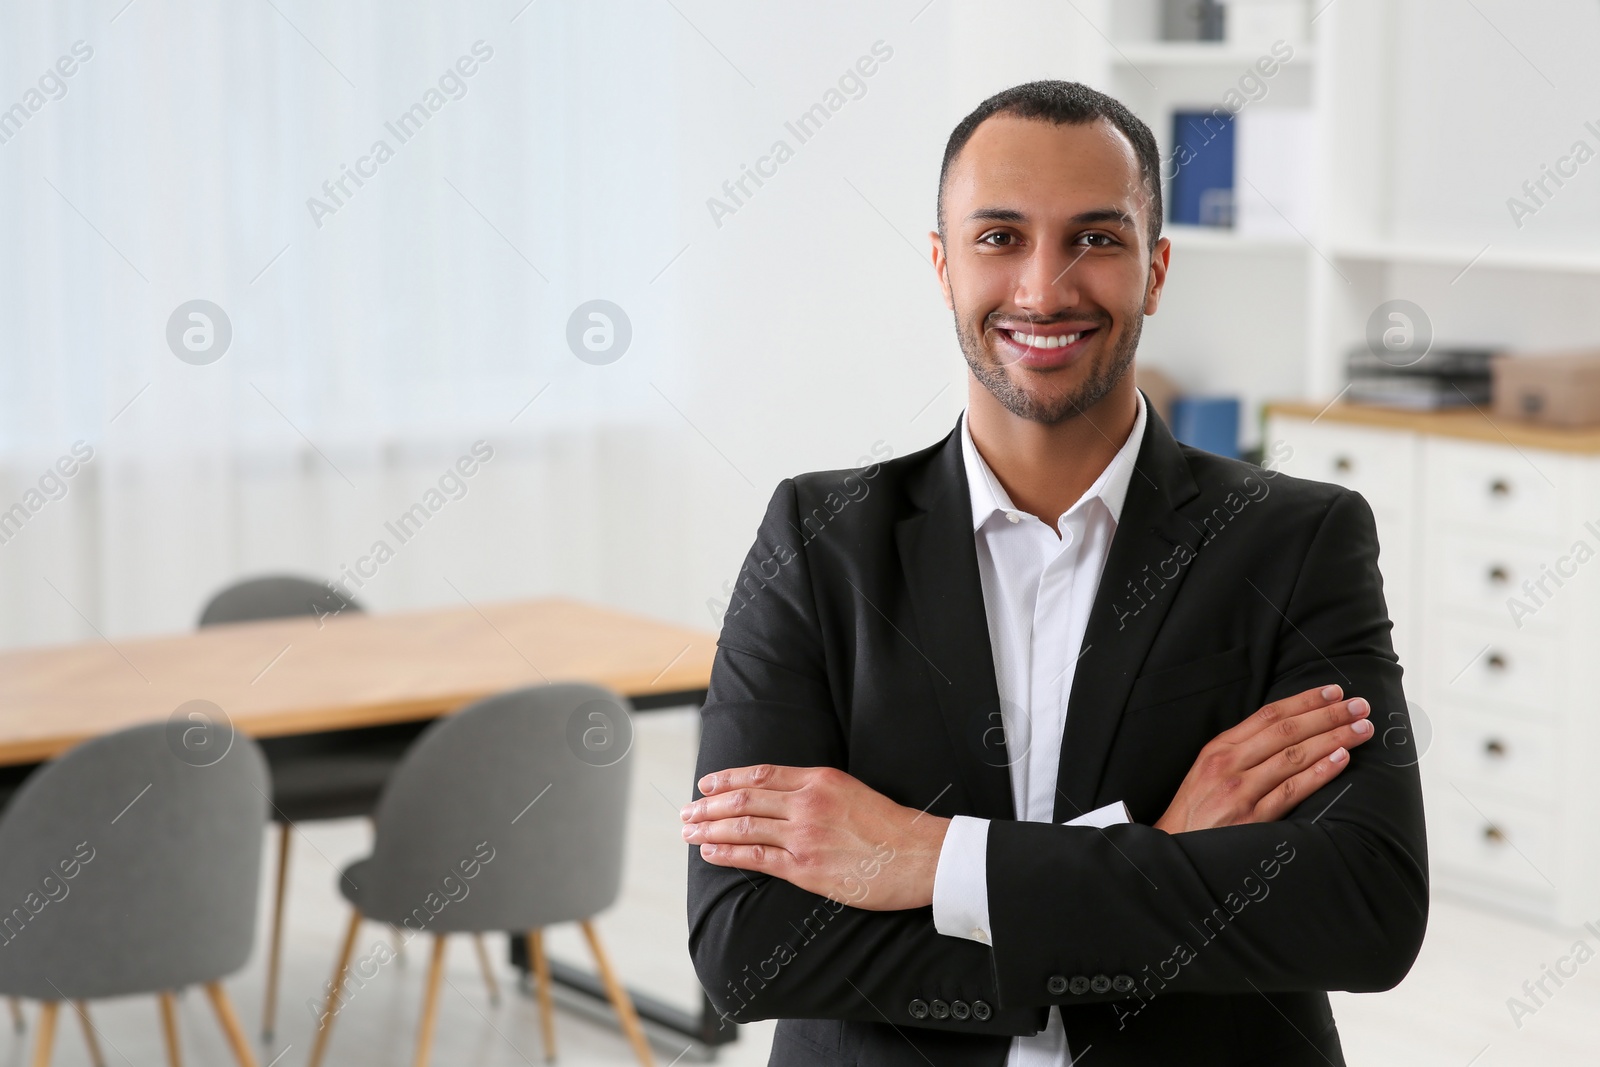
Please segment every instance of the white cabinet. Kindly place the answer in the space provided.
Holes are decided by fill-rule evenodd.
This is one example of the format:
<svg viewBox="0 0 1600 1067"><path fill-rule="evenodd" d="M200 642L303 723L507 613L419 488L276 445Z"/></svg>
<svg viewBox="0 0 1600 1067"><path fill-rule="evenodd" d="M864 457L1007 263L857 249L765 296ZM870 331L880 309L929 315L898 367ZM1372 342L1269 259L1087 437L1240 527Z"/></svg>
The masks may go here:
<svg viewBox="0 0 1600 1067"><path fill-rule="evenodd" d="M1432 731L1420 760L1427 814L1431 872L1435 888L1507 909L1568 923L1592 919L1600 910L1600 728L1600 452L1588 434L1565 441L1553 432L1490 426L1480 415L1386 413L1339 405L1325 414L1297 405L1279 405L1270 410L1265 439L1268 463L1287 473L1341 484L1361 492L1373 509L1380 542L1380 559L1408 698Z"/></svg>

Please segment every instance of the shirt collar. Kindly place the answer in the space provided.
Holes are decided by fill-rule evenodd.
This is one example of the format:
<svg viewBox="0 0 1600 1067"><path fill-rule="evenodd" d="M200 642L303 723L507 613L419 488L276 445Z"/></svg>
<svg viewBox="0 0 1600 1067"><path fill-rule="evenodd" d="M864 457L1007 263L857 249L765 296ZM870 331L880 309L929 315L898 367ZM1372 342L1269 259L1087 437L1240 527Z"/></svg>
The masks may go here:
<svg viewBox="0 0 1600 1067"><path fill-rule="evenodd" d="M1109 512L1114 522L1119 521L1147 423L1146 401L1137 391L1138 409L1135 422L1125 443L1074 507L1087 500L1099 499ZM972 510L972 521L974 533L994 514L1016 510L1008 495L976 448L967 425L967 414L964 410L961 420L961 443Z"/></svg>

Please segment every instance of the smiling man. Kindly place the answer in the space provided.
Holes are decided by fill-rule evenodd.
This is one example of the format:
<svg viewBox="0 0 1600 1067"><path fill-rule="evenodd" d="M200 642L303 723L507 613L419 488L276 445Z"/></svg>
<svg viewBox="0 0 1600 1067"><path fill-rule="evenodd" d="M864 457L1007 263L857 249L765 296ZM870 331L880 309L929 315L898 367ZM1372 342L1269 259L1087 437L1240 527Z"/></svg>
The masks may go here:
<svg viewBox="0 0 1600 1067"><path fill-rule="evenodd" d="M773 495L725 619L703 719L696 797L682 812L690 859L690 947L699 976L727 1023L779 1018L770 1063L1042 1067L1066 1065L1318 1065L1344 1062L1325 991L1390 989L1410 969L1426 926L1427 874L1419 782L1379 573L1373 516L1359 495L1178 446L1131 375L1144 316L1156 313L1171 257L1161 230L1160 161L1151 131L1117 101L1075 83L1033 82L991 97L954 129L945 152L931 257L969 369L967 411L943 441L882 466L786 478Z"/></svg>

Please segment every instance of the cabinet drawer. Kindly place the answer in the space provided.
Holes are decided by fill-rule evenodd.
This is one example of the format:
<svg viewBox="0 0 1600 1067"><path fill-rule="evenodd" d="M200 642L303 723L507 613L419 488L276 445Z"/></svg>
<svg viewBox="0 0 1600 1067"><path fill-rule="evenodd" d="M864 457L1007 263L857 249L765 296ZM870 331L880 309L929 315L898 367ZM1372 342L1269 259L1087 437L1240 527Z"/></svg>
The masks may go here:
<svg viewBox="0 0 1600 1067"><path fill-rule="evenodd" d="M1558 628L1564 621L1572 592L1556 585L1556 579L1548 577L1551 553L1523 537L1457 532L1431 524L1433 528L1423 542L1438 545L1423 596L1435 612L1442 606L1483 612L1487 616L1514 629L1533 627L1543 630ZM1531 597L1523 588L1524 581L1537 582L1543 575L1548 593L1536 589ZM1523 607L1514 615L1509 602L1514 597Z"/></svg>
<svg viewBox="0 0 1600 1067"><path fill-rule="evenodd" d="M1275 418L1270 425L1266 461L1293 476L1338 484L1359 492L1374 509L1405 516L1413 505L1414 462L1417 438L1412 433L1335 424L1313 424L1307 420ZM1275 448L1287 447L1288 455L1275 460Z"/></svg>
<svg viewBox="0 0 1600 1067"><path fill-rule="evenodd" d="M1480 786L1497 792L1517 794L1531 801L1554 801L1558 794L1557 730L1549 725L1457 706L1432 709L1433 741L1431 754L1443 782L1460 782L1469 795L1476 795Z"/></svg>
<svg viewBox="0 0 1600 1067"><path fill-rule="evenodd" d="M1469 442L1431 439L1424 442L1424 484L1427 488L1429 525L1438 528L1465 524L1538 538L1553 544L1559 538L1561 518L1561 494L1557 487L1565 480L1567 465L1564 457L1546 452Z"/></svg>
<svg viewBox="0 0 1600 1067"><path fill-rule="evenodd" d="M1429 700L1441 705L1469 702L1478 706L1495 705L1552 722L1565 692L1563 643L1545 634L1461 621L1442 621L1437 611L1427 641Z"/></svg>
<svg viewBox="0 0 1600 1067"><path fill-rule="evenodd" d="M1443 782L1428 797L1428 844L1432 865L1476 880L1547 892L1555 854L1555 818L1552 809L1541 805L1522 804L1482 795L1467 788L1466 794Z"/></svg>

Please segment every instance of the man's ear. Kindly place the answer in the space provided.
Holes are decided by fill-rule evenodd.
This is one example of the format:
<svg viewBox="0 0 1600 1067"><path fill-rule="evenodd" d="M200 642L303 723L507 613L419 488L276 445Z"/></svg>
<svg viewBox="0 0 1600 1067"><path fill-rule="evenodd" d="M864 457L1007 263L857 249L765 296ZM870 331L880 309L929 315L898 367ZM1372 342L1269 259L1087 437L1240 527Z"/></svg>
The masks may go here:
<svg viewBox="0 0 1600 1067"><path fill-rule="evenodd" d="M1170 261L1170 239L1161 237L1152 252L1147 290L1143 311L1145 315L1153 315L1158 307Z"/></svg>
<svg viewBox="0 0 1600 1067"><path fill-rule="evenodd" d="M954 310L953 299L948 272L948 263L941 235L936 231L930 231L929 235L931 251L931 260L941 287L947 309Z"/></svg>

